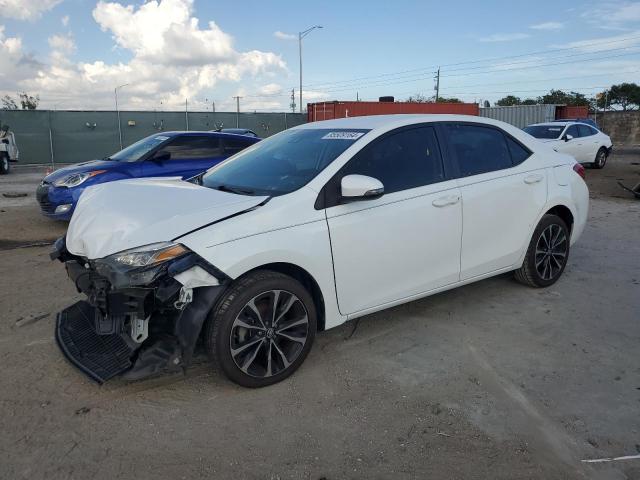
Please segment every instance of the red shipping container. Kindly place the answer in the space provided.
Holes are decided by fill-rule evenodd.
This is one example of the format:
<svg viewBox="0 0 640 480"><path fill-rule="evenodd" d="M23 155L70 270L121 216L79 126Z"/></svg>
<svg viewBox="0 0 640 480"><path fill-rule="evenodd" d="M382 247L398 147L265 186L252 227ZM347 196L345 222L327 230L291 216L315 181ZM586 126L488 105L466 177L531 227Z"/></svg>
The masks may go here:
<svg viewBox="0 0 640 480"><path fill-rule="evenodd" d="M395 114L446 114L479 115L479 105L474 103L424 103L402 102L368 102L346 101L334 101L332 102L320 102L307 104L307 121L309 122L358 116Z"/></svg>
<svg viewBox="0 0 640 480"><path fill-rule="evenodd" d="M555 118L558 119L588 118L589 110L589 106L568 106L558 106L556 109L556 114Z"/></svg>

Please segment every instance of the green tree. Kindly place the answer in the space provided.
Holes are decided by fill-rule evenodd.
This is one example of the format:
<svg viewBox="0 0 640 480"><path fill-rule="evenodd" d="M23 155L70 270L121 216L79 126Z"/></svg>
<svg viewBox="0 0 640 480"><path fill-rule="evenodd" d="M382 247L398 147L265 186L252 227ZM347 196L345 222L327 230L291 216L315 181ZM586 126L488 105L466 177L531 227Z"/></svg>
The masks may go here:
<svg viewBox="0 0 640 480"><path fill-rule="evenodd" d="M616 85L612 85L608 91L599 93L596 97L596 103L599 108L604 108L610 106L617 106L624 111L629 110L634 110L640 108L640 86L634 83L624 83ZM608 105L604 105L606 101Z"/></svg>
<svg viewBox="0 0 640 480"><path fill-rule="evenodd" d="M534 99L528 98L530 99L525 99L520 103L523 105L535 105L538 103L536 99Z"/></svg>
<svg viewBox="0 0 640 480"><path fill-rule="evenodd" d="M438 103L463 103L460 99L453 97L449 98L443 97L439 97L438 99Z"/></svg>
<svg viewBox="0 0 640 480"><path fill-rule="evenodd" d="M38 105L40 100L38 95L34 96L29 95L25 92L21 92L23 93L19 93L19 97L22 109L25 110L35 110Z"/></svg>
<svg viewBox="0 0 640 480"><path fill-rule="evenodd" d="M12 98L8 95L4 95L0 100L2 104L2 110L17 110L18 108L17 104L16 103L13 98Z"/></svg>
<svg viewBox="0 0 640 480"><path fill-rule="evenodd" d="M567 93L561 90L552 90L549 93L537 99L538 103L543 104L561 104L571 106L589 106L589 99L583 94L576 92L571 92Z"/></svg>
<svg viewBox="0 0 640 480"><path fill-rule="evenodd" d="M406 102L417 103L427 103L432 102L432 99L427 97L420 93L416 93L418 94L413 95L408 98L407 98Z"/></svg>
<svg viewBox="0 0 640 480"><path fill-rule="evenodd" d="M509 106L520 105L522 100L518 97L513 95L508 95L496 101L496 105L499 106Z"/></svg>

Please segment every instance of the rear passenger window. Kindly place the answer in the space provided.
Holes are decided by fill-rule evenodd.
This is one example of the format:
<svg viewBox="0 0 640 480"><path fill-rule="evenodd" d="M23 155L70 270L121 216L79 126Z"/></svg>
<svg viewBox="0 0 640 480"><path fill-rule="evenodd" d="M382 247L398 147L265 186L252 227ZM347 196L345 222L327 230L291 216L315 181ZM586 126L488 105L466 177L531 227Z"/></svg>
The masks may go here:
<svg viewBox="0 0 640 480"><path fill-rule="evenodd" d="M163 146L160 150L167 151L171 154L171 160L207 159L217 157L222 155L222 150L219 138L212 136L204 136L184 135L176 138L167 145Z"/></svg>
<svg viewBox="0 0 640 480"><path fill-rule="evenodd" d="M252 144L245 140L225 138L224 141L224 151L225 155L232 155L239 152L245 148Z"/></svg>
<svg viewBox="0 0 640 480"><path fill-rule="evenodd" d="M511 155L505 136L501 131L495 128L471 125L446 124L449 140L455 152L458 161L461 177L469 176L508 168L512 166Z"/></svg>
<svg viewBox="0 0 640 480"><path fill-rule="evenodd" d="M343 168L341 176L356 174L371 176L383 182L385 194L439 182L444 179L442 159L433 127L417 127L390 135L376 141L359 153Z"/></svg>
<svg viewBox="0 0 640 480"><path fill-rule="evenodd" d="M580 133L580 137L585 137L593 135L596 133L592 128L586 125L577 125L579 133Z"/></svg>
<svg viewBox="0 0 640 480"><path fill-rule="evenodd" d="M574 138L578 138L580 137L580 133L578 129L577 125L571 125L566 131L564 135L570 135Z"/></svg>
<svg viewBox="0 0 640 480"><path fill-rule="evenodd" d="M508 136L506 136L508 148L511 155L512 163L513 166L519 165L527 159L531 154L531 152L519 143L512 138Z"/></svg>

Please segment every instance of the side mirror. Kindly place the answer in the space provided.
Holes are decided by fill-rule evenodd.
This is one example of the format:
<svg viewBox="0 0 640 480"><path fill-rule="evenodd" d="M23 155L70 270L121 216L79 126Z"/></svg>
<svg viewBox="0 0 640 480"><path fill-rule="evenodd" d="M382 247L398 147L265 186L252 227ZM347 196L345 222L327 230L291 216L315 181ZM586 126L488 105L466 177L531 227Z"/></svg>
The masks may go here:
<svg viewBox="0 0 640 480"><path fill-rule="evenodd" d="M171 154L169 151L163 150L159 150L161 151L156 152L152 158L153 161L156 162L161 163L167 161L171 158Z"/></svg>
<svg viewBox="0 0 640 480"><path fill-rule="evenodd" d="M350 201L375 199L381 197L384 193L384 185L378 180L368 176L354 174L352 175L347 175L341 179L341 196L343 200Z"/></svg>
<svg viewBox="0 0 640 480"><path fill-rule="evenodd" d="M567 142L571 140L573 140L574 137L572 135L568 134L567 133L564 137L565 142Z"/></svg>

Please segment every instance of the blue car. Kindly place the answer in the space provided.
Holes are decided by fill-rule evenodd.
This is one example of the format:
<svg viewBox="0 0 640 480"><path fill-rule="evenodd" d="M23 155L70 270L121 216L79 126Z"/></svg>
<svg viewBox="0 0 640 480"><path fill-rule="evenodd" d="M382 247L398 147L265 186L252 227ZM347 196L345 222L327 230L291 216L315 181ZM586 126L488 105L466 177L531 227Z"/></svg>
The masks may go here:
<svg viewBox="0 0 640 480"><path fill-rule="evenodd" d="M43 214L48 217L61 220L69 220L80 196L85 188L94 185L124 179L146 177L179 176L185 179L199 174L232 155L259 141L261 139L242 135L216 132L164 132L147 137L112 155L101 160L95 160L62 168L45 177L36 190L36 196Z"/></svg>

